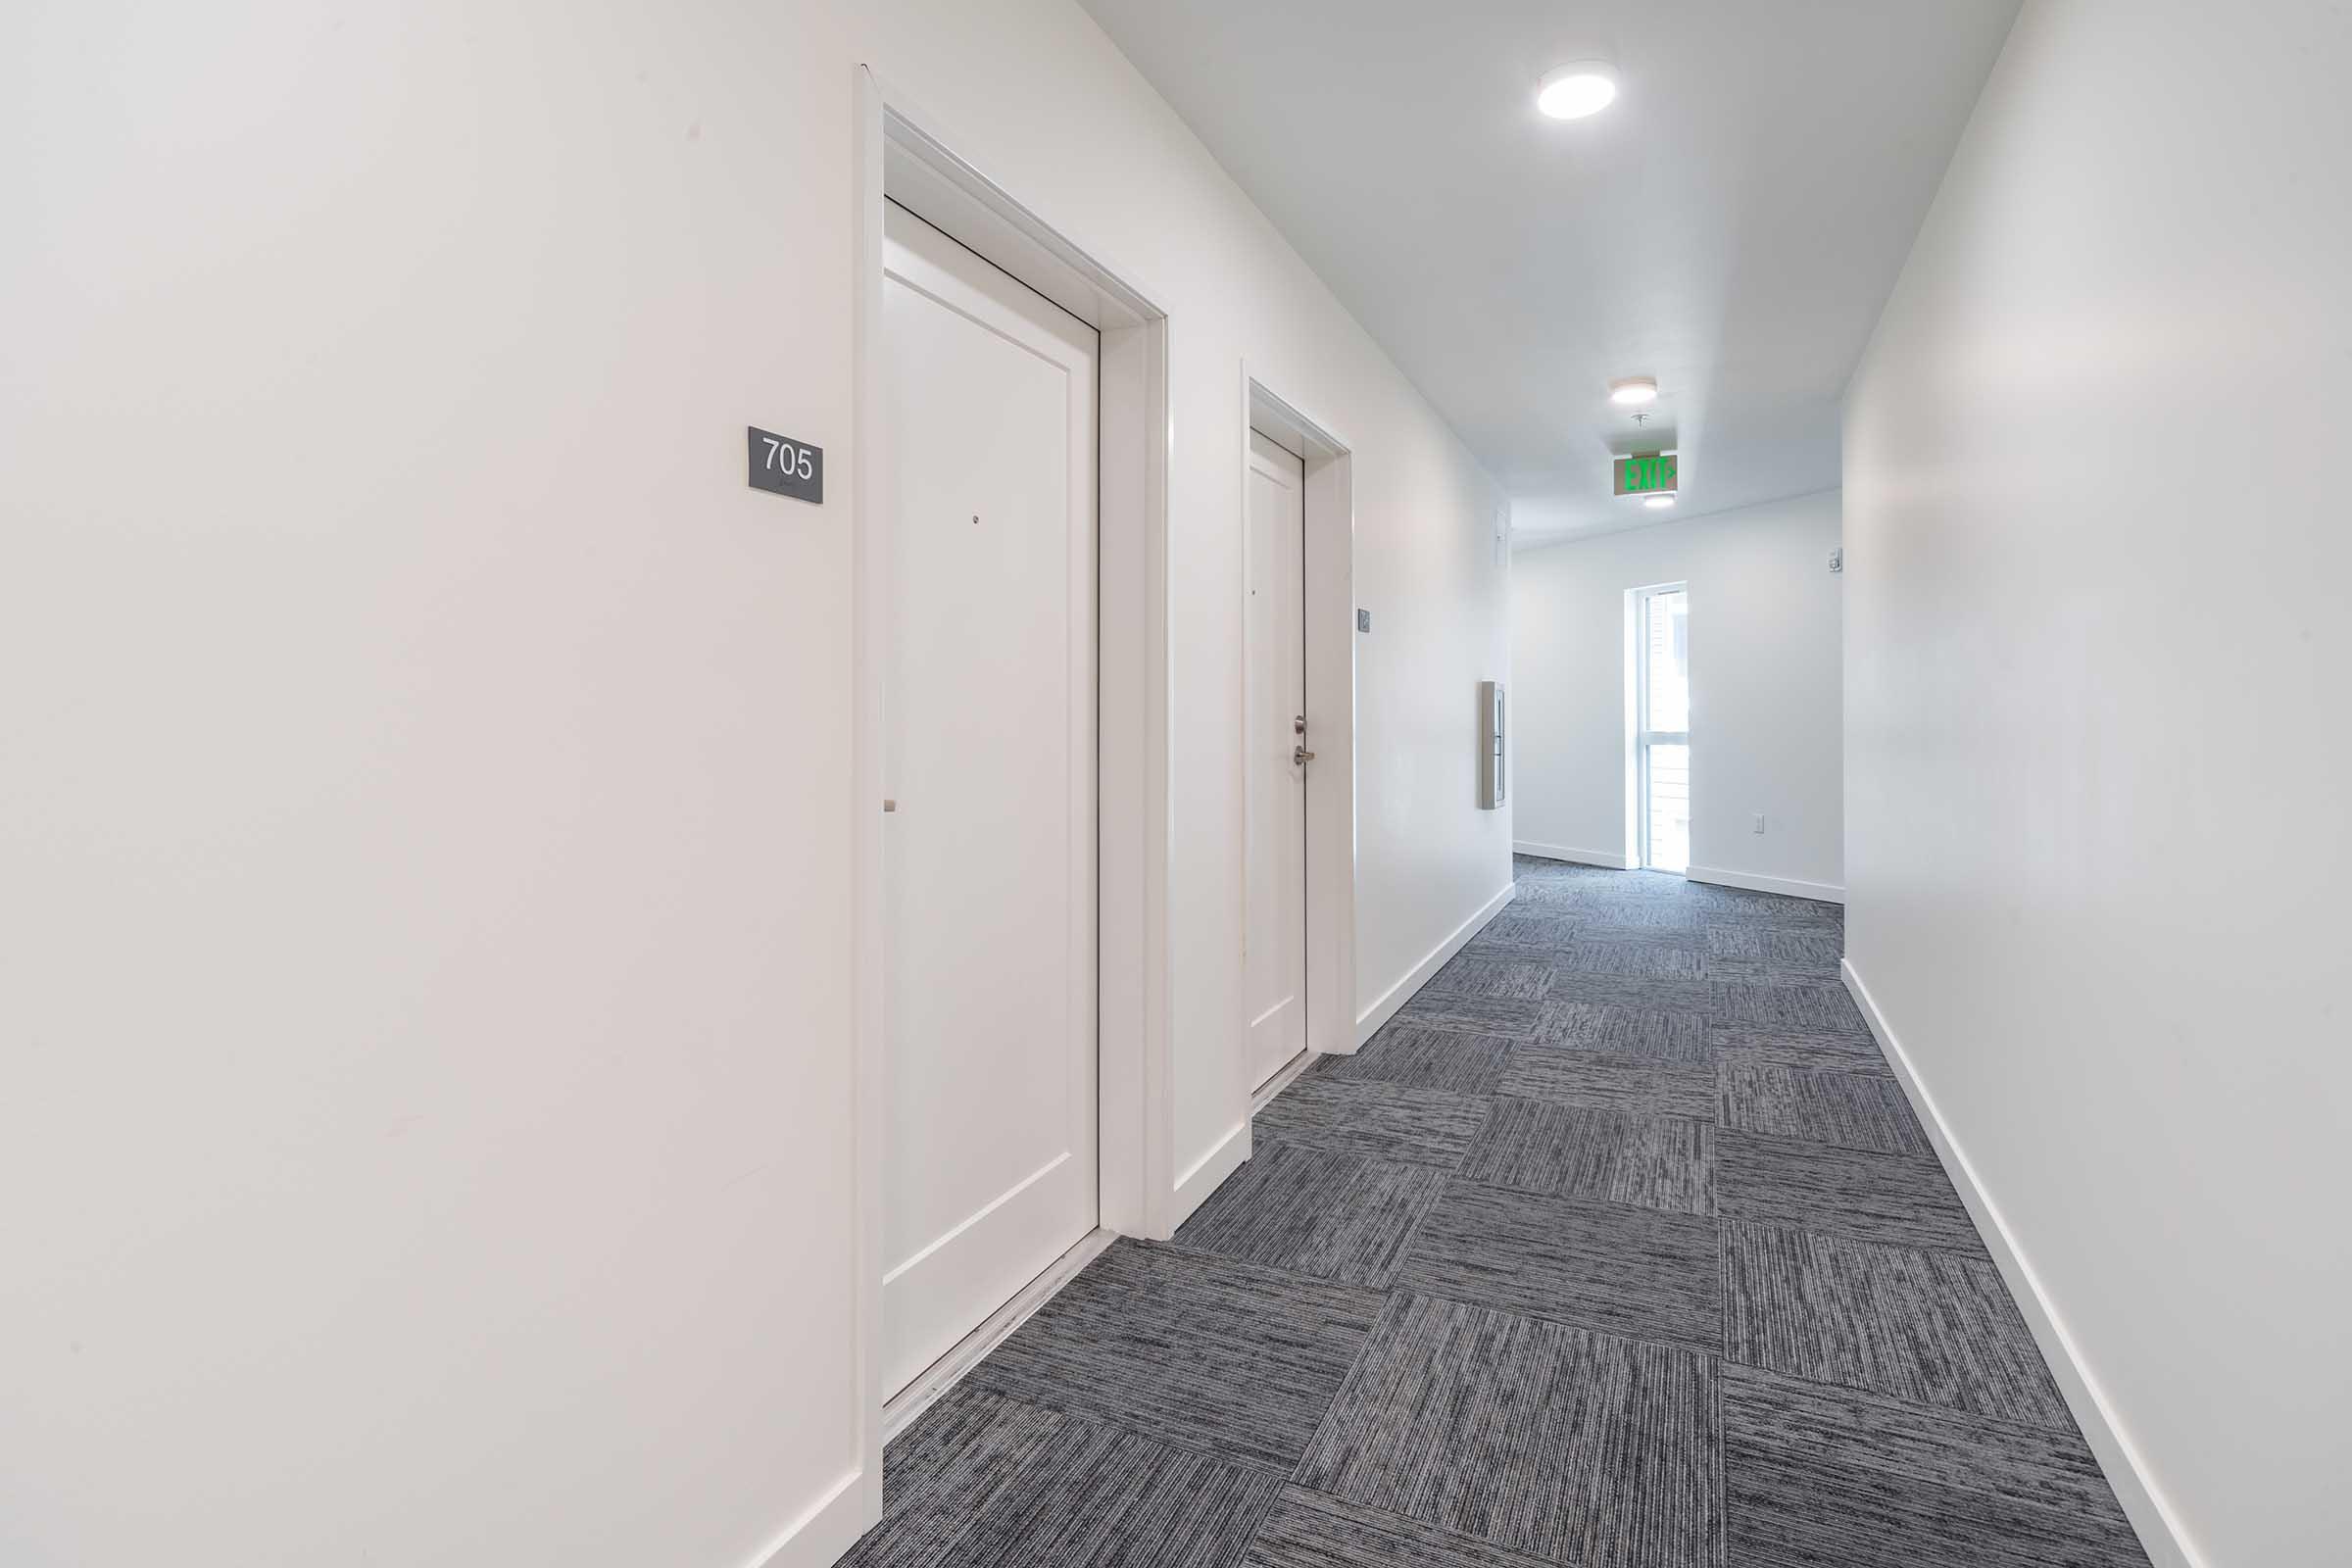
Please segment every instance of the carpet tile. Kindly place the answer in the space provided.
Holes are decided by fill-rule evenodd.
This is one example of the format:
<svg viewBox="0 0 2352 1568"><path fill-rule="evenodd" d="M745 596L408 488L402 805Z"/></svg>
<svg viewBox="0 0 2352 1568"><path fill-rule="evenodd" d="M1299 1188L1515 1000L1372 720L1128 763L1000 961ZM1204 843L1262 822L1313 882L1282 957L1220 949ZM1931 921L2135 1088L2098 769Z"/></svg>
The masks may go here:
<svg viewBox="0 0 2352 1568"><path fill-rule="evenodd" d="M1651 920L1633 923L1612 923L1597 919L1578 920L1571 940L1577 942L1601 942L1664 947L1703 954L1706 950L1706 931L1700 927L1666 924ZM1641 913L1677 912L1642 910Z"/></svg>
<svg viewBox="0 0 2352 1568"><path fill-rule="evenodd" d="M1544 1560L1498 1549L1479 1540L1381 1510L1352 1505L1317 1492L1296 1487L1287 1488L1259 1530L1245 1568L1550 1568Z"/></svg>
<svg viewBox="0 0 2352 1568"><path fill-rule="evenodd" d="M1315 1076L1336 1082L1379 1083L1471 1095L1494 1094L1509 1059L1512 1041L1451 1029L1434 1029L1408 1021L1392 1020L1353 1054L1319 1056L1312 1069Z"/></svg>
<svg viewBox="0 0 2352 1568"><path fill-rule="evenodd" d="M1709 956L1716 957L1760 960L1762 956L1762 929L1749 925L1711 924L1705 928L1705 947Z"/></svg>
<svg viewBox="0 0 2352 1568"><path fill-rule="evenodd" d="M1711 1066L1716 1058L1703 1013L1583 1003L1552 1003L1544 1009L1531 1043L1591 1054L1642 1058L1663 1064L1697 1067Z"/></svg>
<svg viewBox="0 0 2352 1568"><path fill-rule="evenodd" d="M1709 1122L1672 1117L1635 1116L1616 1111L1555 1104L1499 1097L1459 1170L1463 1180L1518 1192L1587 1199L1700 1215L1713 1212L1712 1153L1716 1130Z"/></svg>
<svg viewBox="0 0 2352 1568"><path fill-rule="evenodd" d="M1889 1077L1873 1074L1806 1070L1730 1062L1721 1067L1723 1126L1737 1130L1822 1145L1931 1157L1935 1152L1900 1087Z"/></svg>
<svg viewBox="0 0 2352 1568"><path fill-rule="evenodd" d="M1419 1295L1394 1298L1299 1466L1296 1480L1305 1488L1464 1535L1527 1556L1588 1568L1710 1568L1717 1560L1715 1363L1703 1354Z"/></svg>
<svg viewBox="0 0 2352 1568"><path fill-rule="evenodd" d="M972 1386L1046 1407L1098 1418L1172 1446L1286 1472L1293 1466L1377 1316L1379 1294L1152 1244L1118 1241L1014 1333L969 1375Z"/></svg>
<svg viewBox="0 0 2352 1568"><path fill-rule="evenodd" d="M1845 916L1842 905L1703 883L1693 888L1690 899L1714 916L1736 919L1770 929L1842 928Z"/></svg>
<svg viewBox="0 0 2352 1568"><path fill-rule="evenodd" d="M1169 1243L1114 1243L886 1449L883 1519L845 1560L861 1568L2148 1568L2002 1280L1838 975L1844 912L1836 905L1515 856L1516 897L1353 1054L1319 1057L1255 1114L1251 1156L1195 1208Z"/></svg>
<svg viewBox="0 0 2352 1568"><path fill-rule="evenodd" d="M1827 1460L1814 1454L1742 1443L1725 1446L1727 1547L1737 1568L2148 1568L2148 1560L2130 1532L2110 1518L2019 1502L2000 1495Z"/></svg>
<svg viewBox="0 0 2352 1568"><path fill-rule="evenodd" d="M1688 1066L1531 1045L1514 1053L1499 1084L1501 1094L1558 1103L1621 1110L1637 1114L1677 1116L1712 1120L1716 1117L1719 1095L1717 1072L1703 1066Z"/></svg>
<svg viewBox="0 0 2352 1568"><path fill-rule="evenodd" d="M2085 1443L2072 1428L2056 1431L1936 1409L1850 1390L1805 1382L1732 1363L1724 1367L1722 1401L1726 1443L1761 1453L1776 1450L1813 1455L1836 1467L1960 1488L2033 1505L2103 1520L2128 1533L2128 1525Z"/></svg>
<svg viewBox="0 0 2352 1568"><path fill-rule="evenodd" d="M1411 1231L1444 1193L1446 1174L1429 1166L1374 1160L1355 1154L1270 1140L1177 1230L1172 1247L1348 1284L1384 1288L1392 1281Z"/></svg>
<svg viewBox="0 0 2352 1568"><path fill-rule="evenodd" d="M1397 1289L1439 1295L1506 1311L1714 1351L1720 1345L1724 1296L1716 1228L1712 1218L1498 1190L1457 1180L1420 1225L1396 1282Z"/></svg>
<svg viewBox="0 0 2352 1568"><path fill-rule="evenodd" d="M1630 976L1644 980L1696 980L1706 977L1706 958L1694 949L1637 941L1577 939L1567 944L1552 960L1556 969L1563 972Z"/></svg>
<svg viewBox="0 0 2352 1568"><path fill-rule="evenodd" d="M1550 983L1549 965L1542 959L1483 956L1466 950L1445 964L1426 986L1422 995L1482 998L1530 1002L1542 1000Z"/></svg>
<svg viewBox="0 0 2352 1568"><path fill-rule="evenodd" d="M1761 944L1760 961L1791 969L1809 968L1823 971L1835 979L1842 958L1844 944L1841 928L1838 932L1765 928L1760 932Z"/></svg>
<svg viewBox="0 0 2352 1568"><path fill-rule="evenodd" d="M1546 956L1575 935L1578 920L1555 909L1515 905L1496 915L1463 950L1497 956L1513 949Z"/></svg>
<svg viewBox="0 0 2352 1568"><path fill-rule="evenodd" d="M1272 1473L1174 1449L1111 1426L1072 1419L1037 1458L1035 1484L999 1491L969 1527L942 1568L1025 1568L1034 1564L1081 1565L1085 1568L1236 1568L1280 1493L1281 1479Z"/></svg>
<svg viewBox="0 0 2352 1568"><path fill-rule="evenodd" d="M890 1446L885 1456L884 1517L844 1560L844 1568L929 1568L947 1561L972 1519L1001 1492L1025 1493L1035 1464L1065 1421L1061 1415L978 1390L968 1382L944 1396Z"/></svg>
<svg viewBox="0 0 2352 1568"><path fill-rule="evenodd" d="M1488 1112L1488 1101L1475 1096L1377 1082L1340 1081L1319 1073L1303 1074L1255 1116L1254 1138L1343 1151L1394 1161L1426 1164L1449 1170L1457 1165Z"/></svg>
<svg viewBox="0 0 2352 1568"><path fill-rule="evenodd" d="M1726 927L1709 927L1710 946L1704 969L1708 978L1838 986L1844 943L1841 929L1778 929L1747 927L1734 928L1741 943L1717 943ZM1745 946L1746 952L1718 951L1721 946Z"/></svg>
<svg viewBox="0 0 2352 1568"><path fill-rule="evenodd" d="M1046 1562L1107 1568L1236 1568L1280 1494L1281 1481L1269 1472L1174 1449L1105 1424L1038 1409L996 1396L960 1389L951 1392L892 1446L887 1455L885 1519L844 1561L855 1568L1016 1568Z"/></svg>
<svg viewBox="0 0 2352 1568"><path fill-rule="evenodd" d="M1583 1004L1708 1013L1717 1005L1722 983L1700 979L1662 980L1593 972L1572 968L1555 968L1545 1005Z"/></svg>
<svg viewBox="0 0 2352 1568"><path fill-rule="evenodd" d="M1790 1142L1724 1128L1715 1135L1714 1189L1718 1212L1726 1219L1847 1236L1862 1240L1975 1253L1982 1242L1971 1218L1936 1160Z"/></svg>
<svg viewBox="0 0 2352 1568"><path fill-rule="evenodd" d="M1863 1071L1890 1077L1891 1070L1874 1039L1867 1034L1824 1033L1751 1028L1747 1025L1707 1023L1706 1036L1714 1058L1724 1061L1813 1070Z"/></svg>
<svg viewBox="0 0 2352 1568"><path fill-rule="evenodd" d="M1728 1359L1805 1380L1871 1392L1935 1407L2069 1431L2073 1421L1990 1258L1726 1221L1723 1225L1726 1293L1724 1353ZM1402 1281L1416 1274L1409 1258Z"/></svg>
<svg viewBox="0 0 2352 1568"><path fill-rule="evenodd" d="M1511 1039L1530 1038L1541 1014L1541 1001L1440 993L1423 990L1407 1002L1395 1016L1407 1024L1436 1029L1448 1029Z"/></svg>
<svg viewBox="0 0 2352 1568"><path fill-rule="evenodd" d="M1853 1001L1841 985L1831 983L1805 984L1762 984L1754 981L1707 981L1711 994L1706 1008L1716 1020L1764 1028L1867 1035L1867 1029Z"/></svg>
<svg viewBox="0 0 2352 1568"><path fill-rule="evenodd" d="M1581 906L1586 912L1579 922L1578 937L1600 935L1620 940L1643 940L1664 942L1680 946L1699 946L1710 912L1684 903L1646 900L1589 900Z"/></svg>
<svg viewBox="0 0 2352 1568"><path fill-rule="evenodd" d="M1514 906L1521 909L1549 910L1585 902L1591 895L1591 885L1581 881L1542 877L1533 878L1521 877L1515 881Z"/></svg>

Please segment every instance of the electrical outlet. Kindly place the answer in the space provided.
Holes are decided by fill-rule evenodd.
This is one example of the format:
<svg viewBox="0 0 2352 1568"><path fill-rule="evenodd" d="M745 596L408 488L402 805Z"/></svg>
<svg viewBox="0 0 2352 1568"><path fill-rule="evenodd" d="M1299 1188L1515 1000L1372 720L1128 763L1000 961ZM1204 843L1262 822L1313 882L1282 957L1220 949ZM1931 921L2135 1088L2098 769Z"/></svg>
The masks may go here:
<svg viewBox="0 0 2352 1568"><path fill-rule="evenodd" d="M1766 830L1766 819L1763 813L1759 812L1754 814L1752 831L1756 834L1763 834Z"/></svg>
<svg viewBox="0 0 2352 1568"><path fill-rule="evenodd" d="M1369 610L1359 608L1356 612L1357 629L1358 633L1369 633L1371 629L1371 615Z"/></svg>

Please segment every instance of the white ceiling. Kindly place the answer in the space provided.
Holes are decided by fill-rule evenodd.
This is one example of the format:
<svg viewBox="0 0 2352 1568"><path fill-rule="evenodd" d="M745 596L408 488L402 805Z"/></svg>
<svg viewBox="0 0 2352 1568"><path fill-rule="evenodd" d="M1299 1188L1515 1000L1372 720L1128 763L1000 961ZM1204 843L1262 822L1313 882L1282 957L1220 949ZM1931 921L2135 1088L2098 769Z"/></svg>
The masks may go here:
<svg viewBox="0 0 2352 1568"><path fill-rule="evenodd" d="M1839 397L2017 9L2017 0L1671 0L1611 4L1531 0L1082 0L1088 9L1511 492L1521 547L1747 505L1838 484ZM1618 101L1586 121L1549 122L1533 109L1535 82L1551 66L1596 55L1616 63ZM1611 497L1610 455L1652 448L1681 451L1682 506L1662 514ZM1609 378L1654 373L1662 389L1646 433L1605 400Z"/></svg>

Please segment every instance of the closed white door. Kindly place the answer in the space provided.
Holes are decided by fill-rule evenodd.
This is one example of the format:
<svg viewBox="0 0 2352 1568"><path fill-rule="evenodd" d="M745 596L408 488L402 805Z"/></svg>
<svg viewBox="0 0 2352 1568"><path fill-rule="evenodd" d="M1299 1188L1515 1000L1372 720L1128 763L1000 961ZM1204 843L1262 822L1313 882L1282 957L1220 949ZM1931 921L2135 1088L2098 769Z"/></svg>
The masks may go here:
<svg viewBox="0 0 2352 1568"><path fill-rule="evenodd" d="M900 1391L1097 1225L1095 504L1097 333L894 204L887 212L884 320L890 524L888 666L884 674L885 892L887 993L884 1355L887 1390Z"/></svg>
<svg viewBox="0 0 2352 1568"><path fill-rule="evenodd" d="M1305 768L1298 754L1314 744L1306 729L1303 634L1303 465L1299 458L1254 430L1250 434L1248 512L1247 691L1247 916L1245 980L1249 1019L1247 1076L1252 1087L1261 1085L1305 1049Z"/></svg>

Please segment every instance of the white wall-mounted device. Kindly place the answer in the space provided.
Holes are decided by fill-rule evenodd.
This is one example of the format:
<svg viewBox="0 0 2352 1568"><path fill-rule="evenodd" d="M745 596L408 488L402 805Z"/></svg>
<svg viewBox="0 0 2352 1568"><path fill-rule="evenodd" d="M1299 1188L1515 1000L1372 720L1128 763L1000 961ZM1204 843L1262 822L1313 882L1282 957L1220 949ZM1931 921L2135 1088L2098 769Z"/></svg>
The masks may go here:
<svg viewBox="0 0 2352 1568"><path fill-rule="evenodd" d="M1480 728L1479 809L1495 809L1504 803L1507 771L1505 705L1505 691L1502 684L1494 681L1480 682Z"/></svg>

